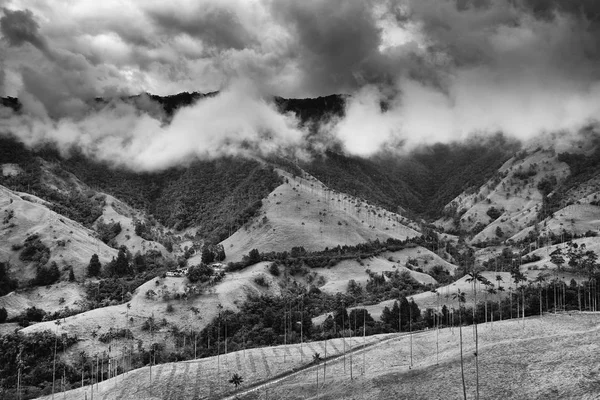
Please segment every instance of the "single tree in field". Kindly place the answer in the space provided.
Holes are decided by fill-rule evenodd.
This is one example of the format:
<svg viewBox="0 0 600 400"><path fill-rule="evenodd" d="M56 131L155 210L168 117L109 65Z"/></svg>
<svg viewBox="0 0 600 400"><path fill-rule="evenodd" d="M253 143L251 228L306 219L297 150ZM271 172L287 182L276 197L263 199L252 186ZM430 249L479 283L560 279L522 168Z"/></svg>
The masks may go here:
<svg viewBox="0 0 600 400"><path fill-rule="evenodd" d="M499 296L499 303L498 301L499 306L500 316L500 320L504 319L503 318L503 308L502 303L501 296ZM498 294L505 291L504 287L502 286L498 286L497 291Z"/></svg>
<svg viewBox="0 0 600 400"><path fill-rule="evenodd" d="M497 294L497 290L495 288L493 282L492 284L491 282L486 291L493 299L493 295ZM491 323L493 327L493 325L494 319L493 300L490 305L490 309ZM487 315L487 297L486 299L486 317Z"/></svg>
<svg viewBox="0 0 600 400"><path fill-rule="evenodd" d="M536 278L535 281L538 285L539 295L539 300L540 316L544 315L543 314L543 310L542 306L543 302L542 298L543 288L545 285L546 279L548 275L544 273L540 273Z"/></svg>
<svg viewBox="0 0 600 400"><path fill-rule="evenodd" d="M82 389L84 385L84 374L85 364L87 356L84 350L79 353L79 355L81 359L81 385Z"/></svg>
<svg viewBox="0 0 600 400"><path fill-rule="evenodd" d="M238 386L242 384L243 382L243 377L236 373L234 373L228 382L234 385L237 390Z"/></svg>
<svg viewBox="0 0 600 400"><path fill-rule="evenodd" d="M97 254L93 254L91 257L88 267L88 275L91 276L97 276L100 274L101 268L101 264L99 260L99 258Z"/></svg>
<svg viewBox="0 0 600 400"><path fill-rule="evenodd" d="M313 363L316 365L318 365L322 360L320 353L315 352L313 355ZM317 397L318 395L318 390L319 386L318 383L318 374L319 368L315 368L316 374L316 383Z"/></svg>
<svg viewBox="0 0 600 400"><path fill-rule="evenodd" d="M479 381L478 358L478 320L476 311L477 307L477 295L476 286L478 282L482 283L486 285L490 282L479 272L474 269L467 275L469 277L465 280L473 284L474 301L473 308L473 319L475 338L475 351L476 379L476 399L479 400Z"/></svg>
<svg viewBox="0 0 600 400"><path fill-rule="evenodd" d="M462 336L462 308L464 303L466 302L465 297L465 293L458 289L457 293L453 294L453 299L457 300L458 305L459 309L459 333L460 353L461 369L461 373L463 392L464 400L468 399L467 398L466 393L466 387L464 373L463 347Z"/></svg>
<svg viewBox="0 0 600 400"><path fill-rule="evenodd" d="M55 387L56 364L57 342L58 344L58 329L61 323L60 320L56 320L55 323L56 327L55 342L54 350L53 363L53 372L52 393L52 399L54 399Z"/></svg>

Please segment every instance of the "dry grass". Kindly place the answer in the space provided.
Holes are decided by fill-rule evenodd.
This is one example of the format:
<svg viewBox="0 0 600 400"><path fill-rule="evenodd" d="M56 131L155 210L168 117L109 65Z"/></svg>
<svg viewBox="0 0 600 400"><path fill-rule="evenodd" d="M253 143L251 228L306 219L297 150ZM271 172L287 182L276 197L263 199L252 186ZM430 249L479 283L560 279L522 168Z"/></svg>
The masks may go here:
<svg viewBox="0 0 600 400"><path fill-rule="evenodd" d="M234 387L228 381L234 372L240 374L244 380L242 388L251 386L279 375L308 365L312 360L313 354L317 352L324 356L326 351L328 357L343 354L344 345L341 338L324 342L318 342L252 349L194 361L163 364L152 367L152 382L150 378L150 367L145 367L100 383L98 392L94 387L94 395L106 400L119 399L189 399L196 398L211 399L234 394ZM363 344L363 338L347 338L346 343L347 351L353 346L378 342L388 337L384 335L366 337ZM91 392L89 387L68 391L65 395L66 400L84 399L85 393L90 398ZM58 397L63 398L61 393Z"/></svg>
<svg viewBox="0 0 600 400"><path fill-rule="evenodd" d="M61 270L65 266L73 266L74 273L77 279L83 279L86 273L85 269L92 255L97 253L102 263L108 262L117 255L117 251L109 247L94 237L94 232L80 224L50 210L46 206L44 201L32 195L17 193L0 185L0 215L4 216L6 211L13 211L14 217L6 224L0 224L0 261L9 261L11 265L11 274L21 282L31 279L35 276L35 268L32 262L29 266L18 259L19 252L12 249L12 245L22 245L27 237L33 234L38 234L41 240L51 251L50 261L55 261ZM63 272L63 277L67 278L67 272ZM59 243L64 242L64 246Z"/></svg>
<svg viewBox="0 0 600 400"><path fill-rule="evenodd" d="M217 398L262 399L445 399L462 397L458 344L459 330L441 329L439 333L434 330L414 334L412 338L413 365L410 369L410 335L382 335L365 338L373 345L346 357L327 362L325 382L323 386L323 363L278 379L276 375L308 364L314 351L324 355L324 342L304 343L302 357L299 344L242 351L219 357L219 367L216 357L196 361L166 364L153 367L153 380L150 384L149 367L142 368L99 384L101 399L213 399ZM597 342L600 338L600 314L547 315L543 318L527 318L525 322L514 320L479 326L480 399L594 399L600 395L600 365L597 361ZM463 332L467 394L469 399L475 398L475 379L473 327L464 327ZM234 372L242 375L245 381L237 394L227 381ZM339 354L343 349L342 339L327 341L328 355ZM83 389L66 392L65 398L70 400L84 398ZM347 346L362 344L362 338L347 339ZM316 380L317 372L320 386L317 393Z"/></svg>
<svg viewBox="0 0 600 400"><path fill-rule="evenodd" d="M368 204L349 195L332 191L314 178L295 178L284 172L279 172L289 181L277 187L264 201L258 217L223 242L227 256L227 261L238 261L252 249L257 247L261 252L278 251L288 251L294 246L300 244L307 250L312 251L340 245L354 245L377 239L384 241L391 237L402 239L419 235L415 228L405 225L410 222L398 214ZM191 263L200 261L197 257L190 259Z"/></svg>
<svg viewBox="0 0 600 400"><path fill-rule="evenodd" d="M600 367L597 361L597 342L600 337L600 315L564 315L527 319L523 327L521 322L507 321L479 327L480 347L480 399L594 399L600 397ZM453 399L462 398L458 344L458 330L443 329L439 334L439 365L436 353L436 331L431 331L413 336L413 368L409 369L410 357L409 338L405 336L368 350L365 354L366 372L362 374L362 355L354 356L358 372L350 381L349 368L345 371L341 362L328 366L328 382L317 392L314 371L297 375L269 388L268 398L287 399ZM473 353L474 347L472 327L466 327L463 331L467 393L469 399L475 398L475 370ZM266 389L239 397L243 399L266 399Z"/></svg>

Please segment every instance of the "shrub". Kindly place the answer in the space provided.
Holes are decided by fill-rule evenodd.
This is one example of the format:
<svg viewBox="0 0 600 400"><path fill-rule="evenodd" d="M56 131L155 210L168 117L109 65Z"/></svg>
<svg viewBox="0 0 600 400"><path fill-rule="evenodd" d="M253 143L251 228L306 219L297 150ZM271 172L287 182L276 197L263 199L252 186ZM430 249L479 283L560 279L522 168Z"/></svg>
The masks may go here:
<svg viewBox="0 0 600 400"><path fill-rule="evenodd" d="M189 281L193 283L200 281L201 282L205 282L209 281L211 277L214 273L214 269L212 267L202 264L198 265L191 266L188 270L188 274L187 276Z"/></svg>
<svg viewBox="0 0 600 400"><path fill-rule="evenodd" d="M254 278L254 282L260 286L267 288L269 287L269 283L268 282L265 278L265 276L261 274L261 275L258 276Z"/></svg>
<svg viewBox="0 0 600 400"><path fill-rule="evenodd" d="M1 308L0 309L0 323L2 323L6 321L8 314L5 308L3 307Z"/></svg>
<svg viewBox="0 0 600 400"><path fill-rule="evenodd" d="M19 257L21 261L29 262L33 261L37 262L41 265L45 265L50 257L50 249L42 243L38 236L39 235L32 235L27 238L24 243L24 247Z"/></svg>
<svg viewBox="0 0 600 400"><path fill-rule="evenodd" d="M166 310L169 314L170 313L174 312L174 308L173 305L169 304L168 304L166 308Z"/></svg>
<svg viewBox="0 0 600 400"><path fill-rule="evenodd" d="M278 266L276 263L272 263L269 267L269 271L272 275L277 277L278 276L280 275L280 271Z"/></svg>

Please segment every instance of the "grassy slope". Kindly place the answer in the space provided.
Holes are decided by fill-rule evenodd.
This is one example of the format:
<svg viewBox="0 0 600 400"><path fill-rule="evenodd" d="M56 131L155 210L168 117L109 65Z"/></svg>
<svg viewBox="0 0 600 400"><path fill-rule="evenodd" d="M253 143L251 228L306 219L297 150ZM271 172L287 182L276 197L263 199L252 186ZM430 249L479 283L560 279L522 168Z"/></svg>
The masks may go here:
<svg viewBox="0 0 600 400"><path fill-rule="evenodd" d="M328 361L326 365L326 378L323 386L323 363L318 369L310 368L253 390L249 387L278 374L309 363L311 355L318 351L323 356L326 345L329 355L342 353L344 345L341 339L307 343L303 345L280 346L242 351L218 357L219 371L216 357L195 361L160 365L153 369L153 382L149 383L149 367L142 368L99 384L101 399L221 398L233 395L233 387L227 382L232 373L238 373L245 379L237 398L244 399L284 398L289 399L373 399L460 398L461 394L458 330L446 328L437 332L433 330L412 335L413 365L410 369L410 336L397 334L367 337L365 341L375 343L365 351ZM595 359L595 344L600 338L600 315L588 313L527 318L525 322L513 320L479 326L479 344L480 396L486 399L558 399L566 398L589 399L596 397L600 389L596 379L600 371ZM474 398L475 387L474 344L471 326L463 329L466 381L468 398ZM65 399L82 399L86 390L89 399L89 387L66 392ZM361 345L364 339L359 337L346 340L347 349ZM320 387L318 392L315 383L318 372ZM350 364L354 378L350 380Z"/></svg>
<svg viewBox="0 0 600 400"><path fill-rule="evenodd" d="M105 205L103 208L102 218L105 223L120 223L122 230L114 239L118 245L125 245L133 255L139 250L142 254L151 249L160 251L163 255L167 255L168 253L164 246L158 242L145 240L135 234L134 218L144 220L145 213L136 210L121 201L110 195L106 195ZM160 230L164 228L159 224Z"/></svg>
<svg viewBox="0 0 600 400"><path fill-rule="evenodd" d="M368 204L351 196L333 191L327 188L319 181L308 175L304 178L298 177L294 178L285 172L281 172L289 181L277 187L264 202L258 216L223 242L228 261L241 260L242 256L248 254L251 249L256 248L262 252L275 251L288 251L294 246L302 246L308 251L318 250L339 245L354 245L377 239L384 241L390 237L403 239L417 236L416 226L411 227L404 225L410 222L399 215ZM200 261L192 258L191 262Z"/></svg>
<svg viewBox="0 0 600 400"><path fill-rule="evenodd" d="M14 213L14 217L6 224L0 225L0 259L11 263L11 274L20 281L25 281L31 279L35 276L35 265L24 263L18 259L19 252L11 250L12 245L17 244L22 245L28 236L37 233L42 241L51 251L50 261L55 261L60 269L69 265L73 266L76 279L82 279L92 254L97 253L102 263L110 261L117 252L94 237L94 232L73 221L50 210L46 206L44 201L28 194L17 193L0 185L0 212L2 216L11 209ZM64 240L66 244L62 247L58 245L58 240ZM67 272L62 271L63 279L67 277Z"/></svg>
<svg viewBox="0 0 600 400"><path fill-rule="evenodd" d="M410 248L395 252L386 252L380 256L362 260L363 266L356 260L343 260L334 267L326 268L317 268L313 270L325 278L327 283L319 289L330 293L345 292L350 279L353 279L364 287L369 277L366 271L368 269L375 273L381 273L385 271L393 271L397 269L400 271L408 271L414 279L421 283L426 284L430 283L434 284L437 282L430 275L411 270L404 266L409 258L413 258L417 260L421 268L426 271L436 265L441 265L452 274L457 267L449 263L442 259L434 253L422 247Z"/></svg>
<svg viewBox="0 0 600 400"><path fill-rule="evenodd" d="M522 159L514 157L507 161L499 170L499 174L506 174L500 179L492 178L476 191L463 193L450 202L447 208L451 206L459 210L467 210L460 218L461 229L472 230L479 222L486 227L471 239L472 243L483 241L496 238L496 230L499 226L505 235L504 240L535 222L537 212L542 203L542 196L537 187L538 182L547 176L554 175L560 183L568 176L569 170L567 165L558 161L553 153L546 151L529 149L530 154ZM536 175L527 180L517 179L514 174L520 171L528 171L534 163L537 171ZM492 207L504 211L500 218L492 221L486 213ZM438 225L450 228L452 224L449 219L442 219L437 221Z"/></svg>
<svg viewBox="0 0 600 400"><path fill-rule="evenodd" d="M158 322L164 317L168 323L176 325L183 329L201 330L218 314L218 304L222 305L224 309L237 310L237 304L241 304L249 293L264 293L265 289L253 282L253 278L260 274L264 274L269 282L273 283L273 277L267 273L267 263L260 263L241 271L227 274L225 279L213 289L191 300L163 300L163 295L167 290L171 295L184 292L188 283L186 278L171 277L154 279L143 284L134 293L130 302L131 308L127 310L126 304L111 306L92 310L66 318L58 329L59 331L77 335L81 341L69 350L70 356L77 356L81 350L91 355L108 350L108 344L103 344L93 339L91 332L97 328L99 334L105 333L111 328L129 328L136 339L142 339L146 348L152 342L166 342L168 349L172 349L169 328L165 327L155 332L154 340L150 333L140 329L145 320L154 315ZM53 331L57 329L53 321L36 324L21 330L25 333L49 329ZM113 344L114 351L120 351L126 342L116 340ZM147 299L145 293L151 289L157 293L156 299ZM270 284L271 294L278 294L279 288L276 284ZM192 306L200 309L200 313L197 317L189 310ZM166 312L167 304L171 304L175 310L170 313ZM127 316L133 318L133 322L127 322Z"/></svg>

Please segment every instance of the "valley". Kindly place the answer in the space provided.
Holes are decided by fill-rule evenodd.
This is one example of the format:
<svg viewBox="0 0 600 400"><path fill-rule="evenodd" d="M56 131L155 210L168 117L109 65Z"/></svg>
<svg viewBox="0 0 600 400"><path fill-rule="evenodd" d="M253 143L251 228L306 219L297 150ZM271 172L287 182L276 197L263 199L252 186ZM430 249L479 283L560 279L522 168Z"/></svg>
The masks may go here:
<svg viewBox="0 0 600 400"><path fill-rule="evenodd" d="M378 398L429 398L448 390L461 397L457 330L462 325L469 392L474 391L472 326L479 325L479 387L483 398L562 398L568 390L584 399L596 389L584 377L596 374L592 366L558 389L547 376L583 363L584 355L579 350L559 364L561 346L589 347L597 333L597 290L600 214L592 144L580 148L578 166L548 143L531 142L516 148L514 142L494 136L487 144L499 144L498 150L486 150L486 141L420 149L410 159L358 159L339 153L314 156L313 161L292 162L282 157L206 160L160 172L138 173L87 159L78 153L65 158L51 149L29 150L7 137L1 143L16 150L2 160L0 187L1 242L0 331L5 339L3 398L51 398L51 392L73 399L94 396L105 399L164 398ZM327 373L317 392L313 380L326 363ZM446 154L454 169L443 170L438 156ZM237 391L228 380L237 373L244 380ZM54 339L57 351L35 347ZM531 379L517 384L516 373L527 372ZM313 365L315 352L324 357L327 347L327 359ZM412 368L406 346L414 345ZM564 151L576 148L562 143ZM487 165L475 173L475 165Z"/></svg>

